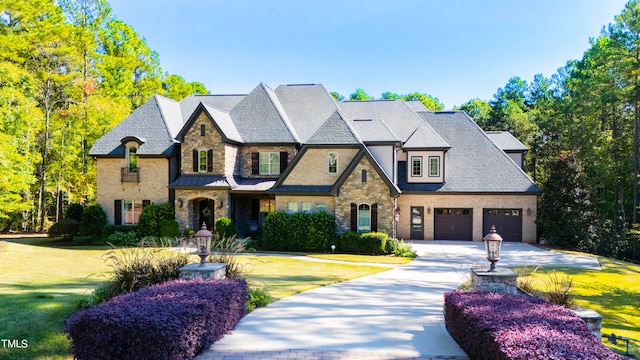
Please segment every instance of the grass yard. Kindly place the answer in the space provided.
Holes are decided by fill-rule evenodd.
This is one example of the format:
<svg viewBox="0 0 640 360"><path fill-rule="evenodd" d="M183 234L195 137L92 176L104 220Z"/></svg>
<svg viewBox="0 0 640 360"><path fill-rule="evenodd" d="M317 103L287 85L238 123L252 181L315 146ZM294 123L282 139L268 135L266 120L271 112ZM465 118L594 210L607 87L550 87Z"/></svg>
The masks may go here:
<svg viewBox="0 0 640 360"><path fill-rule="evenodd" d="M554 270L561 277L565 275L570 276L573 281L573 288L571 292L576 305L594 310L604 316L602 334L614 333L618 336L623 336L631 339L635 342L630 345L630 353L634 354L636 358L640 358L640 266L607 258L599 257L602 271L571 268L560 268L540 267L533 275L534 279L533 287L540 291L544 291L546 287L545 283L548 279L548 274ZM624 345L614 346L607 342L603 342L608 346L624 352Z"/></svg>
<svg viewBox="0 0 640 360"><path fill-rule="evenodd" d="M366 263L389 264L402 265L410 262L414 259L404 257L386 256L374 256L362 255L340 254L310 254L309 257L314 258L339 261L358 262Z"/></svg>
<svg viewBox="0 0 640 360"><path fill-rule="evenodd" d="M69 343L64 332L64 322L77 308L78 301L92 292L93 288L105 279L110 269L104 262L102 256L110 250L106 247L52 247L48 238L21 238L0 240L0 339L17 340L14 344L21 347L0 346L0 359L72 359L68 349ZM278 299L321 286L339 282L390 269L389 268L308 261L276 256L242 256L251 281L266 285L272 297Z"/></svg>

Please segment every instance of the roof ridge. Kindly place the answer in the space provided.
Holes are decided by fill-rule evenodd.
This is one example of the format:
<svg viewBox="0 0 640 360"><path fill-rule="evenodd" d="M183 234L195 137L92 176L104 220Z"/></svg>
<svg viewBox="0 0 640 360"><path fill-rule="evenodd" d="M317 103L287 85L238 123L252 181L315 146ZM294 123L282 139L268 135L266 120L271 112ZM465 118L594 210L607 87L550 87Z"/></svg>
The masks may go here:
<svg viewBox="0 0 640 360"><path fill-rule="evenodd" d="M159 99L166 100L170 100L179 105L179 102L176 101L158 94L155 94L154 97L153 97L159 110L161 118L164 123L166 132L173 143L177 142L174 136L171 132L171 130L164 110L161 104L160 103ZM181 125L185 124L182 118L182 115L180 115L181 119L180 120Z"/></svg>
<svg viewBox="0 0 640 360"><path fill-rule="evenodd" d="M274 90L264 83L262 82L258 85L263 88L269 100L272 104L279 115L285 126L289 131L293 138L299 143L301 143L300 137L299 137L287 115ZM275 103L277 99L277 104Z"/></svg>

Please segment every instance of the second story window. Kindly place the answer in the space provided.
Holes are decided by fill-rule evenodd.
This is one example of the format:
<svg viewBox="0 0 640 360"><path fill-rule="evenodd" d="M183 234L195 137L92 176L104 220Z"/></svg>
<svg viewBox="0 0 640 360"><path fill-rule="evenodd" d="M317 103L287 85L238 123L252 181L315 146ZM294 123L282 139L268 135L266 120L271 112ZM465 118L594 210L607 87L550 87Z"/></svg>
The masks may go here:
<svg viewBox="0 0 640 360"><path fill-rule="evenodd" d="M338 173L338 154L333 152L331 152L327 154L327 170L328 174L330 174L334 175Z"/></svg>
<svg viewBox="0 0 640 360"><path fill-rule="evenodd" d="M280 152L261 152L259 155L259 174L280 174Z"/></svg>
<svg viewBox="0 0 640 360"><path fill-rule="evenodd" d="M422 157L420 156L413 156L415 157L411 157L411 175L414 176L422 176Z"/></svg>
<svg viewBox="0 0 640 360"><path fill-rule="evenodd" d="M134 173L138 171L137 164L137 148L131 146L128 150L128 169L130 173Z"/></svg>
<svg viewBox="0 0 640 360"><path fill-rule="evenodd" d="M207 155L207 151L205 150L200 150L198 153L198 171L201 172L207 172L207 166L208 162Z"/></svg>
<svg viewBox="0 0 640 360"><path fill-rule="evenodd" d="M429 176L433 177L437 177L440 176L440 157L436 156L430 156L429 159Z"/></svg>

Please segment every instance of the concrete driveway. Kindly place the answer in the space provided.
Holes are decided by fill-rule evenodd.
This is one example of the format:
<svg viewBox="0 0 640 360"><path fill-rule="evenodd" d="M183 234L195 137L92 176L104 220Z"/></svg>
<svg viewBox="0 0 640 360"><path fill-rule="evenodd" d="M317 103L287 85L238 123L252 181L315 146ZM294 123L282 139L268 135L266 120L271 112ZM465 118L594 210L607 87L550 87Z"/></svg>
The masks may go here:
<svg viewBox="0 0 640 360"><path fill-rule="evenodd" d="M469 268L475 264L486 263L483 243L450 241L414 241L413 245L420 256L409 264L354 280L312 290L283 299L251 313L242 319L234 331L212 346L211 350L199 356L199 360L220 359L432 359L469 359L446 331L443 320L443 294L456 288L469 277ZM525 264L529 265L574 266L589 268L600 268L596 258L551 252L530 245L518 243L504 243L502 260L498 263L499 267Z"/></svg>

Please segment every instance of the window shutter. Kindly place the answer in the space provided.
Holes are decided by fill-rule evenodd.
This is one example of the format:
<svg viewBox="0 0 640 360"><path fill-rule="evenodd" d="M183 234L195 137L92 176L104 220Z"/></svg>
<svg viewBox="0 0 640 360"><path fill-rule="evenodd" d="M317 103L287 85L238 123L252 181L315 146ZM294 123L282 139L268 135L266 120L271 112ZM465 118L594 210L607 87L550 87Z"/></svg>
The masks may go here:
<svg viewBox="0 0 640 360"><path fill-rule="evenodd" d="M377 222L378 212L378 204L376 203L371 205L371 232L377 232L378 230L378 225L377 227L378 220Z"/></svg>
<svg viewBox="0 0 640 360"><path fill-rule="evenodd" d="M198 159L198 150L194 149L193 150L193 172L198 172L199 168Z"/></svg>
<svg viewBox="0 0 640 360"><path fill-rule="evenodd" d="M207 153L207 172L212 172L213 170L213 150L208 150Z"/></svg>
<svg viewBox="0 0 640 360"><path fill-rule="evenodd" d="M288 153L286 152L280 152L280 174L283 174L285 171L288 165Z"/></svg>
<svg viewBox="0 0 640 360"><path fill-rule="evenodd" d="M351 203L351 231L357 231L357 204L353 203Z"/></svg>
<svg viewBox="0 0 640 360"><path fill-rule="evenodd" d="M251 154L252 168L252 174L257 175L255 174L259 174L259 154L258 152L254 152Z"/></svg>
<svg viewBox="0 0 640 360"><path fill-rule="evenodd" d="M142 203L142 207L143 209L147 206L151 204L151 201L149 200L143 200Z"/></svg>
<svg viewBox="0 0 640 360"><path fill-rule="evenodd" d="M114 200L114 224L117 225L122 225L122 200Z"/></svg>

